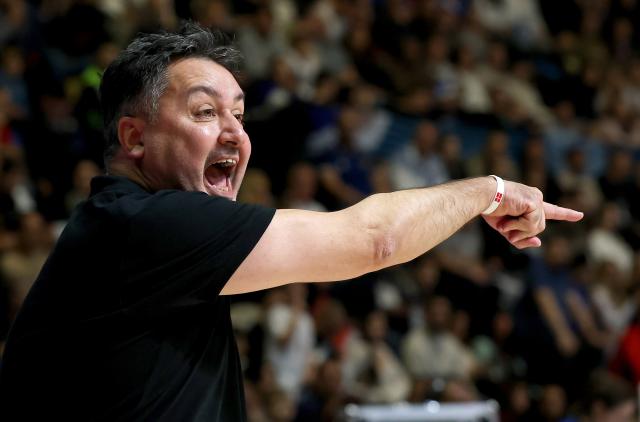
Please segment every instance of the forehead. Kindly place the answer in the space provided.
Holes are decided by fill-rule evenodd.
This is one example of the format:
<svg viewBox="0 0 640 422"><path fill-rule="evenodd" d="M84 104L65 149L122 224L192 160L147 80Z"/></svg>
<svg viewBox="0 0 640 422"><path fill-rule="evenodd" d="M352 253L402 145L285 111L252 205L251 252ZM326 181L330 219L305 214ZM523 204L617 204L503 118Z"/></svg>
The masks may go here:
<svg viewBox="0 0 640 422"><path fill-rule="evenodd" d="M222 100L234 100L242 95L242 90L235 78L228 70L219 64L207 58L187 58L180 59L170 64L168 68L168 85L165 93L171 95L188 95L191 88L198 87L206 87L216 92Z"/></svg>

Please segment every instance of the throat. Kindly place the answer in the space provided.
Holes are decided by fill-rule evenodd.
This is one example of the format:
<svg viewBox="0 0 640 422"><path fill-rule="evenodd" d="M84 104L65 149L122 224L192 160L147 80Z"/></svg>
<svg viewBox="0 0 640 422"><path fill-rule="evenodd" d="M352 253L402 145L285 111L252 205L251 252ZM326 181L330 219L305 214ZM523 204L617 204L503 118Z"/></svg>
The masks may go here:
<svg viewBox="0 0 640 422"><path fill-rule="evenodd" d="M206 183L217 192L230 192L232 187L231 184L230 173L230 169L220 168L214 165L207 168L204 174L205 180Z"/></svg>

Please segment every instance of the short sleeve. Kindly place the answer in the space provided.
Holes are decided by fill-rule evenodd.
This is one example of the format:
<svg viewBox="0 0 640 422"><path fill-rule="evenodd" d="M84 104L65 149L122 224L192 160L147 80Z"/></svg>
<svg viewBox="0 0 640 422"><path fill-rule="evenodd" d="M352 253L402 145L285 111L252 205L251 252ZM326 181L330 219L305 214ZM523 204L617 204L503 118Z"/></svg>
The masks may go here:
<svg viewBox="0 0 640 422"><path fill-rule="evenodd" d="M127 237L119 265L122 276L122 305L126 307L155 305L172 306L188 306L215 299L231 276L255 246L272 220L275 210L255 205L242 204L220 197L212 197L200 192L161 191L144 199L137 212L128 222Z"/></svg>

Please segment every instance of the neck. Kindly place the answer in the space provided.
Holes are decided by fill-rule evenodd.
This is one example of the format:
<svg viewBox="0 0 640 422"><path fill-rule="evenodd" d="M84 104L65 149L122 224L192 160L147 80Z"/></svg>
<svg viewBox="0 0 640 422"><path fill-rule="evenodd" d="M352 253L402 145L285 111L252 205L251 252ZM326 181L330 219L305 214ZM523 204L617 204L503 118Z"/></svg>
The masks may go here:
<svg viewBox="0 0 640 422"><path fill-rule="evenodd" d="M153 190L150 183L139 168L139 167L127 160L116 157L114 157L108 165L107 170L108 175L125 177L140 185L147 191L152 192Z"/></svg>

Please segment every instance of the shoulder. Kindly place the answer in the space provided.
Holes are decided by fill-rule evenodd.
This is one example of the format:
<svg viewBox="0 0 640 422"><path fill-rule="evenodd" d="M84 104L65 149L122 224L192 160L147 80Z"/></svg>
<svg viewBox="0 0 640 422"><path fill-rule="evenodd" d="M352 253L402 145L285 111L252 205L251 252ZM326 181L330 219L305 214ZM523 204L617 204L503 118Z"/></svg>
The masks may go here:
<svg viewBox="0 0 640 422"><path fill-rule="evenodd" d="M250 226L261 221L271 220L275 210L270 208L255 205L240 203L222 197L210 196L202 192L188 192L176 190L160 191L145 199L145 203L135 215L135 223L150 228L173 226L180 228L222 226L226 227L240 223ZM256 224L260 227L264 224Z"/></svg>

